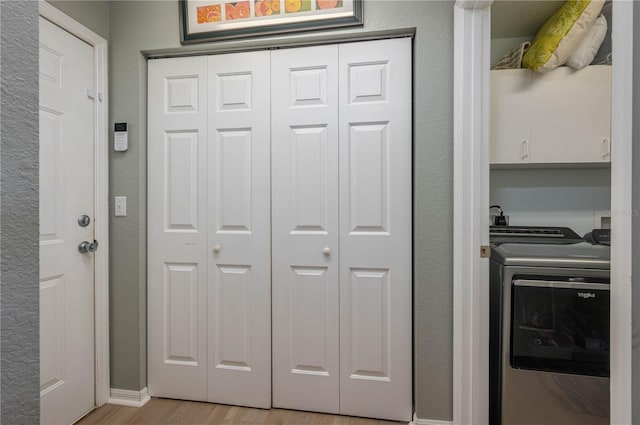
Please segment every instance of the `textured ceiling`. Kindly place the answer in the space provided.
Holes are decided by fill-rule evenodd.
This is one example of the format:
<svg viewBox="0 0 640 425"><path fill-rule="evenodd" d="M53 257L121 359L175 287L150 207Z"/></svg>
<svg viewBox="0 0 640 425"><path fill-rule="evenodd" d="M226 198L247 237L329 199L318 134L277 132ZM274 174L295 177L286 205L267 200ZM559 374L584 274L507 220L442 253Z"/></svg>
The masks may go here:
<svg viewBox="0 0 640 425"><path fill-rule="evenodd" d="M565 1L553 1L539 0L535 1L527 0L497 0L492 3L491 12L491 38L534 37L540 28L544 23Z"/></svg>

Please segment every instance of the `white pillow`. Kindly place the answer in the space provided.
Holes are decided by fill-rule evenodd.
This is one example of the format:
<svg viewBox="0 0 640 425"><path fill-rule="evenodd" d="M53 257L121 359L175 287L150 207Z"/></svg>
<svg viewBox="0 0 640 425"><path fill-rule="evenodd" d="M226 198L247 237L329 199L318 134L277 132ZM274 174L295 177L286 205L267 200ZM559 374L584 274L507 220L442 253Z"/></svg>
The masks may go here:
<svg viewBox="0 0 640 425"><path fill-rule="evenodd" d="M569 58L586 34L594 20L598 17L605 2L604 0L567 0L551 16L540 29L530 47L523 57L522 66L543 73L548 72L566 63Z"/></svg>
<svg viewBox="0 0 640 425"><path fill-rule="evenodd" d="M591 25L580 43L567 62L567 65L576 69L581 69L588 65L592 62L602 43L607 33L607 23L606 18L601 14Z"/></svg>

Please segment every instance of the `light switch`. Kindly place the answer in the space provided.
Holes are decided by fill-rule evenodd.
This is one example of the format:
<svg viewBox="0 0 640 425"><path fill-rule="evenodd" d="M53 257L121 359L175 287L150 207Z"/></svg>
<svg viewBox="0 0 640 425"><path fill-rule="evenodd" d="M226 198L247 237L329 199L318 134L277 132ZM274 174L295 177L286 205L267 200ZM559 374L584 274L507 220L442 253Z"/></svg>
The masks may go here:
<svg viewBox="0 0 640 425"><path fill-rule="evenodd" d="M115 196L115 216L125 216L127 215L126 208L126 196Z"/></svg>

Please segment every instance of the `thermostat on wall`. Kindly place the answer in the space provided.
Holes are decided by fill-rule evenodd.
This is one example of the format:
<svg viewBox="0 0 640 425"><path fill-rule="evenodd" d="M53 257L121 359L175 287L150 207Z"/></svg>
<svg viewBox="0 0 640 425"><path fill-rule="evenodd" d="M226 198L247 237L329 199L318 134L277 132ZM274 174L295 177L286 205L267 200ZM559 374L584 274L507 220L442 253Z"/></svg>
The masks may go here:
<svg viewBox="0 0 640 425"><path fill-rule="evenodd" d="M114 123L114 151L128 151L128 140L127 123Z"/></svg>

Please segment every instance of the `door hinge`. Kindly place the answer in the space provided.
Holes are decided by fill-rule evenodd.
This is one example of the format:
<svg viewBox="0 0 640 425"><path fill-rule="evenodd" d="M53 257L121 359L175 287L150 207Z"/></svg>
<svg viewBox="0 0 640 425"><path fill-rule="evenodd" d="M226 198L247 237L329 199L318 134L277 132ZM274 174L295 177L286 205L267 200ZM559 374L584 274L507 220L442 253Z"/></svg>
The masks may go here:
<svg viewBox="0 0 640 425"><path fill-rule="evenodd" d="M491 250L490 246L486 245L482 245L480 248L480 257L483 258L490 258L491 254Z"/></svg>

